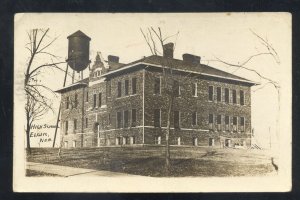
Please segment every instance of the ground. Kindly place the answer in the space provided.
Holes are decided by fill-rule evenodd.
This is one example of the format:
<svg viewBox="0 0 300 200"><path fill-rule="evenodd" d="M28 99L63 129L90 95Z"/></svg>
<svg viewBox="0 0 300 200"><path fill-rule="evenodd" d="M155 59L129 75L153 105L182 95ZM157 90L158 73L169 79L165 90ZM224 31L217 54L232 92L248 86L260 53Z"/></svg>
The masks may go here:
<svg viewBox="0 0 300 200"><path fill-rule="evenodd" d="M62 150L61 157L57 155L58 149L48 148L34 148L31 155L27 156L27 160L31 162L45 163L59 165L99 170L103 170L147 176L161 177L166 176L164 168L164 156L165 154L164 147L158 147L148 146L146 147L116 147L65 149ZM171 147L171 163L170 176L176 177L193 176L200 176L204 177L211 176L219 177L230 176L256 176L267 175L274 172L274 167L272 166L270 157L265 151L257 150L235 149L223 149L203 147ZM35 173L30 173L33 177Z"/></svg>

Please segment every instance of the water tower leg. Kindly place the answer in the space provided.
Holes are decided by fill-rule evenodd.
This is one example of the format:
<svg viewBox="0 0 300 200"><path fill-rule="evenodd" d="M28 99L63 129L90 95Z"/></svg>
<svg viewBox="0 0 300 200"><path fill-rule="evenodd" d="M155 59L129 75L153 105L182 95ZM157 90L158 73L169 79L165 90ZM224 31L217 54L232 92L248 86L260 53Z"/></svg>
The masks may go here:
<svg viewBox="0 0 300 200"><path fill-rule="evenodd" d="M72 85L74 82L75 71L73 69L72 78Z"/></svg>
<svg viewBox="0 0 300 200"><path fill-rule="evenodd" d="M60 104L58 114L57 120L56 123L55 132L53 142L53 149L55 146L56 136L57 134L58 124L60 120L61 105L61 102ZM65 74L63 85L63 87L65 87L67 75L68 69L68 65L67 63Z"/></svg>

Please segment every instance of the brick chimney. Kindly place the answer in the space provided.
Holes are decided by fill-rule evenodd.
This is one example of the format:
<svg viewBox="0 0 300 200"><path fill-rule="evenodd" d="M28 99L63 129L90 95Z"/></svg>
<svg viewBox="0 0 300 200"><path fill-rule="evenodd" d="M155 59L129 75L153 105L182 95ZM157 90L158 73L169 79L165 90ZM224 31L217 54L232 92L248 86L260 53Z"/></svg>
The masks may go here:
<svg viewBox="0 0 300 200"><path fill-rule="evenodd" d="M119 57L117 56L112 55L108 55L108 62L120 63L119 62Z"/></svg>
<svg viewBox="0 0 300 200"><path fill-rule="evenodd" d="M199 56L194 55L186 53L187 54L184 54L182 55L184 63L185 62L187 62L195 64L200 64L200 61L201 57Z"/></svg>
<svg viewBox="0 0 300 200"><path fill-rule="evenodd" d="M174 44L175 43L168 43L164 45L163 46L163 57L169 58L173 58Z"/></svg>

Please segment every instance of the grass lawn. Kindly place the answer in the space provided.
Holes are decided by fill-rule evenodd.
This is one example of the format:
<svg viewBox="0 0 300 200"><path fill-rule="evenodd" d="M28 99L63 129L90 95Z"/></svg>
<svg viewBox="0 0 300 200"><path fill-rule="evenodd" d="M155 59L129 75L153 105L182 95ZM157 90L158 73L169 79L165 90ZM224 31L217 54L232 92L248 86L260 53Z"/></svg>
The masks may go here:
<svg viewBox="0 0 300 200"><path fill-rule="evenodd" d="M149 146L145 147L130 147L92 148L70 149L63 149L60 159L57 155L58 150L50 148L38 148L32 149L32 154L26 159L31 162L36 162L91 169L112 171L147 176L161 177L166 176L164 169L164 156L165 154L164 147L154 147ZM254 150L220 149L215 149L200 147L171 147L171 163L170 176L176 177L193 176L200 176L204 177L211 176L219 177L230 176L259 176L271 173L274 169L271 164L270 157L265 155L263 151Z"/></svg>

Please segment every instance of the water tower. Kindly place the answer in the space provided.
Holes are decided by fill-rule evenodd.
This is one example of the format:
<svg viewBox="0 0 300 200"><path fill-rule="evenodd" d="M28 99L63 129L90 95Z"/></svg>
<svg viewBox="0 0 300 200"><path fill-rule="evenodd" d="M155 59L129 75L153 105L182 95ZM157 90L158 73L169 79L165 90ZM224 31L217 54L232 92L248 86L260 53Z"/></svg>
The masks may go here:
<svg viewBox="0 0 300 200"><path fill-rule="evenodd" d="M77 72L80 72L87 68L91 61L89 59L89 51L90 41L92 39L79 30L78 31L72 34L67 37L68 41L68 59L66 60L68 64L71 68Z"/></svg>

